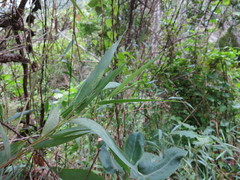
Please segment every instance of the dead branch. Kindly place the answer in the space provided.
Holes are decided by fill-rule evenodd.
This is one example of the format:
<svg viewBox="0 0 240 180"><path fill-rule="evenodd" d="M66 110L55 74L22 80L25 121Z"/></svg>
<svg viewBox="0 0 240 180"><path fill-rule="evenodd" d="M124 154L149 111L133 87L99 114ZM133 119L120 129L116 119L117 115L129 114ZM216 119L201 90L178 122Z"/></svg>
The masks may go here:
<svg viewBox="0 0 240 180"><path fill-rule="evenodd" d="M0 63L16 62L20 62L24 64L30 63L30 60L21 56L22 55L16 54L11 53L9 54L4 54L0 55Z"/></svg>

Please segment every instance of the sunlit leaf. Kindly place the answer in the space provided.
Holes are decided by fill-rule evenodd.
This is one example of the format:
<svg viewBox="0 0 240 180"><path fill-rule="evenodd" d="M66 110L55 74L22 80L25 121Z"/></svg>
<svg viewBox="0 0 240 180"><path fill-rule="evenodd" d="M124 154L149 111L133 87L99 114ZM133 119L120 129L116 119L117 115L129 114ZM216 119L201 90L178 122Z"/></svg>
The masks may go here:
<svg viewBox="0 0 240 180"><path fill-rule="evenodd" d="M118 87L120 84L116 82L110 82L105 86L104 90L107 89L112 89Z"/></svg>

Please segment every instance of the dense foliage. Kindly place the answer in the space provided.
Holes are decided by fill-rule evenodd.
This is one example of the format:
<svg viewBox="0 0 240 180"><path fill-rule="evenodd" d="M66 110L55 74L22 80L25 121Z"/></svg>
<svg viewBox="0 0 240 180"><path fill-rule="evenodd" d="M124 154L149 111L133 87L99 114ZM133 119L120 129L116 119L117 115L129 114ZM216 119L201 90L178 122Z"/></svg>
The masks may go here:
<svg viewBox="0 0 240 180"><path fill-rule="evenodd" d="M13 1L6 0L0 3L0 72L0 176L4 179L76 179L80 177L84 179L149 179L153 180L170 179L240 179L240 152L239 145L240 101L239 97L240 79L239 67L240 53L240 37L238 33L240 29L240 5L237 0L183 0L179 1L155 0L107 0L63 1L29 0Z"/></svg>

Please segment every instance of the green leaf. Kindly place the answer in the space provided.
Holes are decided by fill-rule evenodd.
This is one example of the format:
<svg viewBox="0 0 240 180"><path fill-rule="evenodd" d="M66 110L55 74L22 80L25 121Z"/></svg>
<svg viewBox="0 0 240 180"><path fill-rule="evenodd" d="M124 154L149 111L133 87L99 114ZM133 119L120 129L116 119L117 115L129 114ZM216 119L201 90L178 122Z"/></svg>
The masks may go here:
<svg viewBox="0 0 240 180"><path fill-rule="evenodd" d="M171 134L174 134L187 137L190 138L194 138L198 137L198 134L196 132L192 131L175 131Z"/></svg>
<svg viewBox="0 0 240 180"><path fill-rule="evenodd" d="M100 4L98 3L101 1L97 0L91 0L88 4L88 6L92 8Z"/></svg>
<svg viewBox="0 0 240 180"><path fill-rule="evenodd" d="M230 4L230 0L224 0L223 3L225 5L229 5Z"/></svg>
<svg viewBox="0 0 240 180"><path fill-rule="evenodd" d="M106 52L104 56L95 68L90 75L86 80L82 86L76 98L76 100L74 103L74 105L78 105L79 102L77 101L81 100L91 93L93 90L98 84L103 76L104 73L106 69L109 65L114 55L114 53L116 50L121 39L121 38L114 44L113 44L111 48Z"/></svg>
<svg viewBox="0 0 240 180"><path fill-rule="evenodd" d="M66 49L61 57L60 61L61 59L63 63L64 62L68 63L68 61L64 60L62 60L64 57L73 46L74 42L74 39L70 41Z"/></svg>
<svg viewBox="0 0 240 180"><path fill-rule="evenodd" d="M201 136L197 137L197 140L192 143L195 144L197 146L202 146L208 144L212 142L212 139L208 136Z"/></svg>
<svg viewBox="0 0 240 180"><path fill-rule="evenodd" d="M118 87L120 84L116 82L110 82L104 87L104 91L106 89L112 89Z"/></svg>
<svg viewBox="0 0 240 180"><path fill-rule="evenodd" d="M130 162L128 160L122 152L117 146L111 137L102 126L92 120L84 118L78 118L71 121L73 123L80 125L89 129L94 133L101 137L106 144L112 151L116 158L117 162L121 162L124 164L118 163L126 170L124 171L128 171L127 165L131 170L131 177L137 179L142 179L159 180L164 179L171 175L177 168L179 164L182 157L186 155L186 151L176 148L171 148L165 153L165 157L158 163L154 164L154 168L152 165L151 167L145 166L144 162L151 160L143 157L142 157L140 161L137 163L137 167L143 171L138 171L134 165ZM135 138L138 139L143 139L141 138ZM136 159L133 159L136 161L137 157ZM135 142L137 141L132 140ZM142 140L139 141L142 142Z"/></svg>
<svg viewBox="0 0 240 180"><path fill-rule="evenodd" d="M132 164L135 165L140 158L142 157L144 150L144 137L142 133L138 132L135 132L130 135L129 136L124 147L124 150L127 157Z"/></svg>
<svg viewBox="0 0 240 180"><path fill-rule="evenodd" d="M60 112L59 107L57 107L53 109L50 113L48 119L47 119L42 131L42 136L46 135L47 134L52 130L58 125L60 116Z"/></svg>
<svg viewBox="0 0 240 180"><path fill-rule="evenodd" d="M75 109L81 110L82 108L87 106L93 98L91 97L95 97L99 94L96 94L96 89L100 90L99 91L98 93L111 81L114 74L119 71L113 71L114 73L108 73L113 76L110 77L108 76L109 81L104 80L106 84L102 87L101 85L101 89L96 86L99 86L99 83L103 81L103 75L105 71L109 65L113 57L116 50L121 39L121 38L114 44L113 44L111 48L106 52L104 56L89 76L85 81L79 90L73 101L70 105L62 114L64 118L71 113L71 112L77 110Z"/></svg>
<svg viewBox="0 0 240 180"><path fill-rule="evenodd" d="M131 168L135 169L133 165L129 162L125 156L115 143L111 137L102 126L92 120L84 118L78 118L71 121L71 122L85 127L89 129L94 133L101 137L106 144L115 154L124 164ZM126 168L125 165L124 168ZM129 169L124 169L127 170Z"/></svg>
<svg viewBox="0 0 240 180"><path fill-rule="evenodd" d="M20 117L22 115L20 114L25 115L30 114L30 113L34 111L35 110L26 110L28 111L24 111L22 114L22 112L18 112L16 113L12 116L6 120L4 121L6 122L14 120Z"/></svg>
<svg viewBox="0 0 240 180"><path fill-rule="evenodd" d="M4 146L4 149L7 160L9 160L11 157L11 149L9 141L6 133L2 125L1 124L0 122L0 132Z"/></svg>
<svg viewBox="0 0 240 180"><path fill-rule="evenodd" d="M148 174L154 171L155 171L156 166L159 164L162 159L160 156L150 153L146 152L144 152L142 157L138 164L137 163L138 170L144 174Z"/></svg>
<svg viewBox="0 0 240 180"><path fill-rule="evenodd" d="M3 121L4 113L2 104L0 104L0 121Z"/></svg>
<svg viewBox="0 0 240 180"><path fill-rule="evenodd" d="M235 109L240 109L240 103L237 103L231 106Z"/></svg>
<svg viewBox="0 0 240 180"><path fill-rule="evenodd" d="M83 109L102 91L105 86L106 88L106 85L118 75L121 71L123 67L121 67L109 73L107 76L100 80L100 81L96 88L95 88L93 93L87 97L86 101L82 104L83 105L78 108L79 113L82 109Z"/></svg>
<svg viewBox="0 0 240 180"><path fill-rule="evenodd" d="M23 145L24 147L25 142L20 141L15 143L14 143L10 145L10 150L12 150L7 152L11 152L10 157L13 158L20 150L21 152ZM7 159L7 157L5 149L2 151L0 151L0 166L1 166L6 163L9 159Z"/></svg>
<svg viewBox="0 0 240 180"><path fill-rule="evenodd" d="M132 172L132 177L138 179L160 180L163 180L170 176L173 172L175 172L178 167L180 163L180 160L185 156L187 152L184 150L174 147L167 150L164 155L164 157L162 160L159 156L149 153L144 153L143 157L142 158L139 162L137 166L139 171L144 175L144 179L142 176L137 176L133 173Z"/></svg>
<svg viewBox="0 0 240 180"><path fill-rule="evenodd" d="M102 12L102 7L100 6L96 6L95 9L97 15L99 16Z"/></svg>
<svg viewBox="0 0 240 180"><path fill-rule="evenodd" d="M73 140L86 134L88 133L79 133L79 135L70 136L59 138L51 138L47 140L41 142L33 146L35 149L39 149L52 147L60 145L68 142Z"/></svg>
<svg viewBox="0 0 240 180"><path fill-rule="evenodd" d="M164 100L148 99L114 99L116 100L112 100L102 101L98 102L99 105L111 104L116 103L127 103L142 102L157 101L162 101L167 102L165 101L170 102L174 102L170 100Z"/></svg>
<svg viewBox="0 0 240 180"><path fill-rule="evenodd" d="M125 86L137 76L142 72L149 66L154 62L159 59L160 55L160 53L158 56L153 59L149 61L139 69L136 71L131 75L127 78L126 79L125 81L121 83L119 87L114 90L109 96L109 98L113 97L114 96L118 93L121 92L122 88L123 90Z"/></svg>
<svg viewBox="0 0 240 180"><path fill-rule="evenodd" d="M104 144L101 148L101 150L99 154L99 157L101 162L103 166L105 171L109 174L114 174L116 171L123 172L123 170L119 164L117 164L117 163L112 157L110 153L105 145Z"/></svg>
<svg viewBox="0 0 240 180"><path fill-rule="evenodd" d="M92 94L91 94L82 101L82 102L77 109L74 110L77 110L79 112L85 108L98 94L99 96L99 94L107 84L115 78L121 71L123 67L123 66L109 73L107 76L100 80L99 84L97 86L94 90ZM65 116L70 113L72 112L73 108L74 107L69 107L68 109L63 112L65 113L61 115Z"/></svg>
<svg viewBox="0 0 240 180"><path fill-rule="evenodd" d="M63 130L61 130L57 132L48 139L37 144L33 146L35 149L46 148L60 145L68 142L80 137L89 133L89 130L85 128L79 127L74 127L76 128L71 128Z"/></svg>
<svg viewBox="0 0 240 180"><path fill-rule="evenodd" d="M106 22L107 29L108 27L109 29L112 25L112 19L107 19Z"/></svg>
<svg viewBox="0 0 240 180"><path fill-rule="evenodd" d="M53 135L50 137L55 138L61 138L70 136L74 135L78 135L79 133L84 134L85 134L89 133L89 129L88 129L81 127L72 127L74 128L70 128L62 130L61 130L57 132Z"/></svg>
<svg viewBox="0 0 240 180"><path fill-rule="evenodd" d="M53 171L57 173L61 179L66 180L75 180L79 179L86 180L84 179L89 180L104 180L104 178L97 175L92 172L89 172L89 170L77 169L62 169L54 167L53 166Z"/></svg>

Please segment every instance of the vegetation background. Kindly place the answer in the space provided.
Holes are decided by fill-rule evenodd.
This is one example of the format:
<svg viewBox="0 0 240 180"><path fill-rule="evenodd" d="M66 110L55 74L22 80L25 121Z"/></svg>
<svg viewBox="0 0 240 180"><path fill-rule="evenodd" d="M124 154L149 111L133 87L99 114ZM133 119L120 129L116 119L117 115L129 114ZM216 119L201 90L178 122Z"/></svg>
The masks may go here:
<svg viewBox="0 0 240 180"><path fill-rule="evenodd" d="M239 144L240 100L239 96L240 80L239 66L240 56L240 4L238 0L83 0L48 1L44 0L2 0L0 4L0 138L0 176L5 179L142 179L159 180L163 179L180 180L202 180L231 180L240 179L240 153Z"/></svg>

